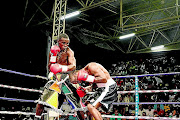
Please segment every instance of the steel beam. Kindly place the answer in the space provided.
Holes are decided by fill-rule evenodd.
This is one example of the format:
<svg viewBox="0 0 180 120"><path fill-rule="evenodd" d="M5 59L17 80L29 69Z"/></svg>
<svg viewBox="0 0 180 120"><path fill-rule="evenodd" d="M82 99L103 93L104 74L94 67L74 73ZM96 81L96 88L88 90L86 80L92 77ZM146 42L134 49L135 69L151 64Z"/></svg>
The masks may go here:
<svg viewBox="0 0 180 120"><path fill-rule="evenodd" d="M65 19L61 20L61 17L66 15L66 10L67 0L55 0L54 13L53 27L52 42L52 46L55 42L53 41L57 40L60 33L64 33L65 31Z"/></svg>
<svg viewBox="0 0 180 120"><path fill-rule="evenodd" d="M35 16L36 14L39 10L38 7L35 12L31 17L27 23L26 24L26 28L28 26ZM46 0L44 0L44 2L43 0L39 6L41 7L44 3Z"/></svg>
<svg viewBox="0 0 180 120"><path fill-rule="evenodd" d="M122 13L123 13L122 9L123 5L122 6L123 2L124 1L120 0L120 27L122 28L123 26L123 18ZM122 30L123 30L124 29L122 29Z"/></svg>
<svg viewBox="0 0 180 120"><path fill-rule="evenodd" d="M116 0L103 0L103 1L95 3L91 3L89 6L85 6L85 7L79 9L79 11L83 12L89 10L100 6L108 3L111 2L112 2Z"/></svg>

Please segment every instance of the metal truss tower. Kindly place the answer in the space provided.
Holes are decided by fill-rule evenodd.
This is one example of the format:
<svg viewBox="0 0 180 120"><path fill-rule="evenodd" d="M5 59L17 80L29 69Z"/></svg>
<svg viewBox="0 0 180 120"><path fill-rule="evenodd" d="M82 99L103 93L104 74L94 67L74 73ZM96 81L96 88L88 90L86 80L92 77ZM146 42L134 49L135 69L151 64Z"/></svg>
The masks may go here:
<svg viewBox="0 0 180 120"><path fill-rule="evenodd" d="M64 17L66 14L66 10L67 0L55 0L54 9L54 15L53 26L52 41L52 45L55 44L55 40L57 40L60 33L64 33L65 31L65 19L61 19L63 15Z"/></svg>

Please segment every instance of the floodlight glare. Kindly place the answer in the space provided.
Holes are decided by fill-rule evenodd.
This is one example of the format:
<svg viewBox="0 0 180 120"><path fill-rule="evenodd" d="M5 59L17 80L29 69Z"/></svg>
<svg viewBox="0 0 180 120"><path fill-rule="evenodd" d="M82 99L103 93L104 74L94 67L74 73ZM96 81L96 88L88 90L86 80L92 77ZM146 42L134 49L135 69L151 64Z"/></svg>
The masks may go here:
<svg viewBox="0 0 180 120"><path fill-rule="evenodd" d="M156 50L164 48L164 45L160 45L160 46L153 47L151 48L152 52L154 50Z"/></svg>
<svg viewBox="0 0 180 120"><path fill-rule="evenodd" d="M123 39L135 36L135 33L131 33L131 34L124 35L119 37L119 39Z"/></svg>
<svg viewBox="0 0 180 120"><path fill-rule="evenodd" d="M60 20L67 19L75 16L80 14L80 11L77 11L67 14L66 15L61 17Z"/></svg>

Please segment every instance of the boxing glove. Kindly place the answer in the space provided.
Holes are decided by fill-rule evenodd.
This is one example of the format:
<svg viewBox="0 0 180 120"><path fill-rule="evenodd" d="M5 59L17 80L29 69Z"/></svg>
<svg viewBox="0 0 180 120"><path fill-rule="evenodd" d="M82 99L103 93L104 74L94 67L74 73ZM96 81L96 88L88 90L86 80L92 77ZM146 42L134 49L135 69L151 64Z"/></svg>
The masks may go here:
<svg viewBox="0 0 180 120"><path fill-rule="evenodd" d="M60 72L67 72L68 71L68 67L64 65L62 65L55 63L57 64L51 64L50 68L51 69L49 70L55 74L59 73Z"/></svg>
<svg viewBox="0 0 180 120"><path fill-rule="evenodd" d="M95 79L95 77L91 75L90 75L84 70L80 70L78 73L77 80L81 81L85 81L93 83Z"/></svg>
<svg viewBox="0 0 180 120"><path fill-rule="evenodd" d="M55 45L53 45L50 50L51 55L50 60L51 63L56 63L56 60L58 52L60 52L60 50L59 46Z"/></svg>
<svg viewBox="0 0 180 120"><path fill-rule="evenodd" d="M85 93L86 89L80 86L79 89L78 87L76 91L79 96L80 97L84 97L86 95L86 91Z"/></svg>

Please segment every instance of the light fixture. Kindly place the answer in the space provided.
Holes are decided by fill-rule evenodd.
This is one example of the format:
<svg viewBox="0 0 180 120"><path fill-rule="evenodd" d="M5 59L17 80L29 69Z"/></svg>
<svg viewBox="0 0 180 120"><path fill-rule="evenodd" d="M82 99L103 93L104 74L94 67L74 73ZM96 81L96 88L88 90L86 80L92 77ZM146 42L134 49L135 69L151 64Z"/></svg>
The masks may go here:
<svg viewBox="0 0 180 120"><path fill-rule="evenodd" d="M156 50L164 48L164 45L160 45L160 46L153 47L151 48L152 52L154 50Z"/></svg>
<svg viewBox="0 0 180 120"><path fill-rule="evenodd" d="M80 14L80 11L77 11L67 14L66 15L61 17L60 20L67 19L75 16Z"/></svg>
<svg viewBox="0 0 180 120"><path fill-rule="evenodd" d="M135 33L131 33L131 34L124 35L119 37L119 39L123 39L135 36Z"/></svg>

